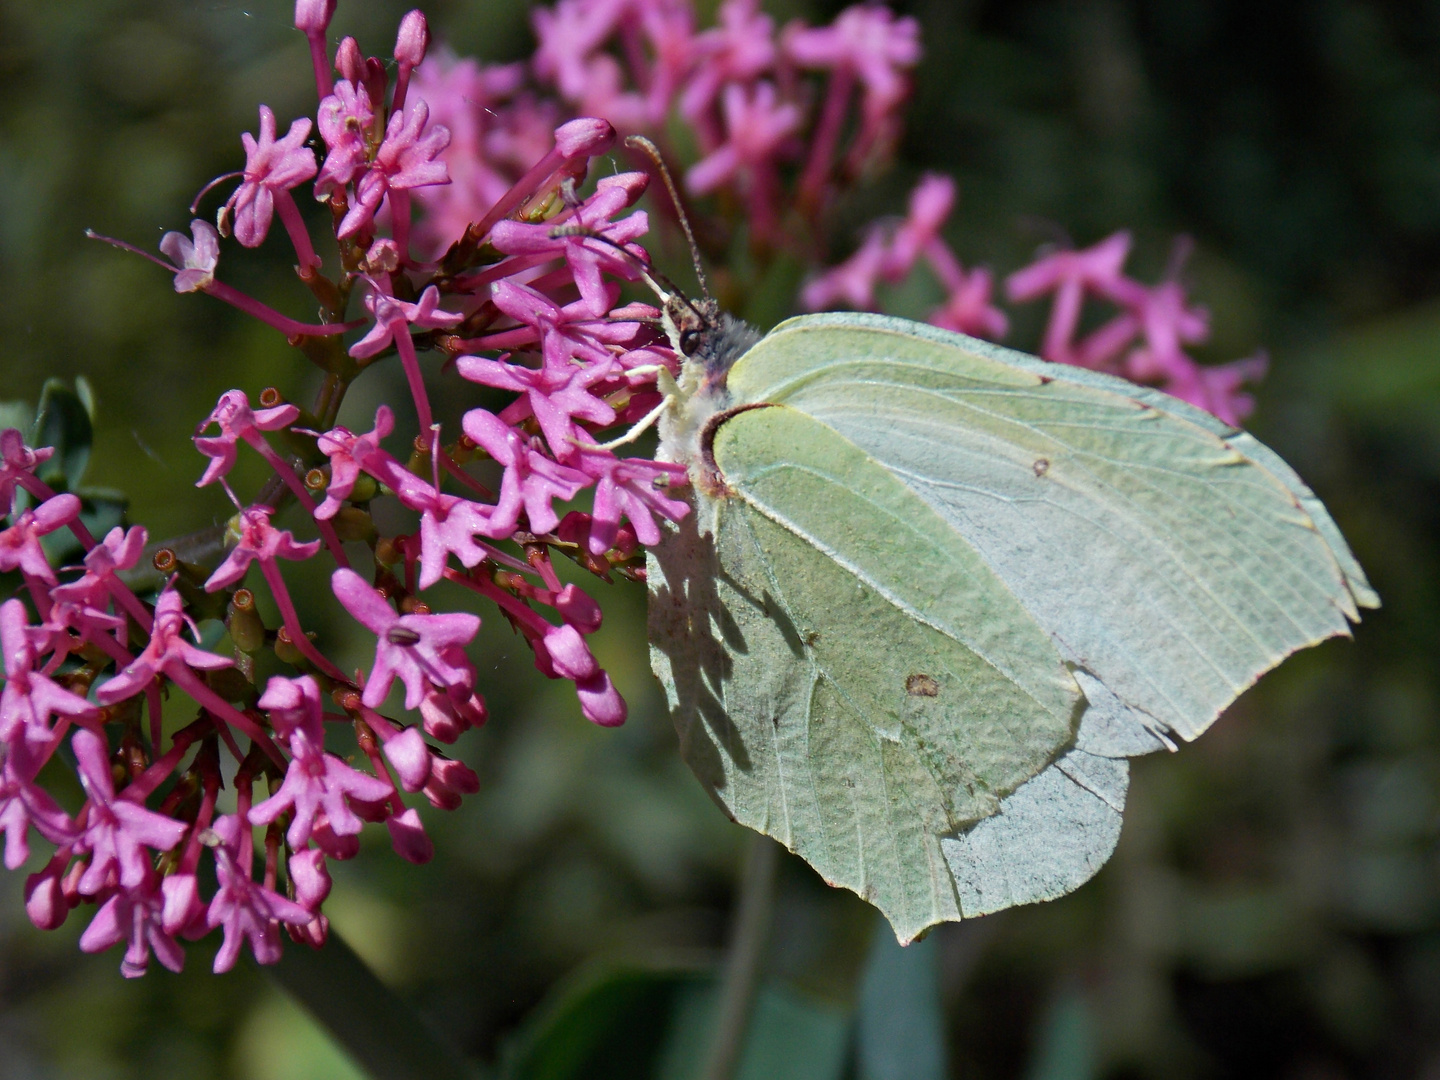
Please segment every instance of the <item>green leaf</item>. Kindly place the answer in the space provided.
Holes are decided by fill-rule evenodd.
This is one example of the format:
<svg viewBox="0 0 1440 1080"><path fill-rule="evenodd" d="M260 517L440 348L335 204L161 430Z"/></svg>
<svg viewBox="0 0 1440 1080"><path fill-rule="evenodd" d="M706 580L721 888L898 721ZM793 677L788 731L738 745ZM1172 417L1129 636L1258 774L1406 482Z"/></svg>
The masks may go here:
<svg viewBox="0 0 1440 1080"><path fill-rule="evenodd" d="M0 430L12 428L16 429L27 436L33 426L35 414L35 409L30 403L21 401L6 401L0 403Z"/></svg>
<svg viewBox="0 0 1440 1080"><path fill-rule="evenodd" d="M89 459L93 438L92 414L94 397L84 380L77 380L79 391L70 388L57 378L46 380L30 434L29 443L35 447L54 447L55 454L37 470L37 476L51 487L72 491L80 485Z"/></svg>
<svg viewBox="0 0 1440 1080"><path fill-rule="evenodd" d="M945 1080L947 1072L939 982L939 952L933 935L902 948L882 922L878 926L861 989L857 1028L857 1080Z"/></svg>

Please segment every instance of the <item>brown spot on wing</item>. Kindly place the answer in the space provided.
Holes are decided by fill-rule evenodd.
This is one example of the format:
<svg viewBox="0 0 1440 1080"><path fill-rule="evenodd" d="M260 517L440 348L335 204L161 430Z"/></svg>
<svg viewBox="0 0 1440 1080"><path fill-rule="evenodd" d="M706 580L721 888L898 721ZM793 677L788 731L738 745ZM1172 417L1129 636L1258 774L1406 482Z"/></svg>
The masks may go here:
<svg viewBox="0 0 1440 1080"><path fill-rule="evenodd" d="M940 686L934 678L926 674L920 673L910 674L906 679L905 688L908 695L921 697L938 697Z"/></svg>

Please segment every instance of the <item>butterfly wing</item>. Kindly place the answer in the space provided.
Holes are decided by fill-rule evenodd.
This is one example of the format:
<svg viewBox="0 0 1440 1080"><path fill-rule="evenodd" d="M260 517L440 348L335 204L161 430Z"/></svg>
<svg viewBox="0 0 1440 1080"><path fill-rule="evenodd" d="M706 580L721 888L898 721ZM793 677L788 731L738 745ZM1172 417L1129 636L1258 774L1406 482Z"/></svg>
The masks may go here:
<svg viewBox="0 0 1440 1080"><path fill-rule="evenodd" d="M1291 651L1341 633L1374 596L1321 504L1275 455L1249 437L1167 396L897 319L837 314L787 321L743 357L729 374L737 403L775 403L728 418L715 433L714 456L732 496L698 500L697 514L652 554L651 661L666 688L688 762L733 818L786 842L829 879L877 903L905 941L929 924L1061 895L1082 883L1107 859L1119 834L1129 756L1198 736L1236 695Z"/></svg>

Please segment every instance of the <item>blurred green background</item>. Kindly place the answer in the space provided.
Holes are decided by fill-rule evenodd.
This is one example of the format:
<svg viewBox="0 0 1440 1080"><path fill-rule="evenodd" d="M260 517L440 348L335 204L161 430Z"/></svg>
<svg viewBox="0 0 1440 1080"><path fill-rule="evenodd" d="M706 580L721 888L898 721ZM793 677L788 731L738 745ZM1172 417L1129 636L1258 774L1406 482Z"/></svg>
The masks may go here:
<svg viewBox="0 0 1440 1080"><path fill-rule="evenodd" d="M1349 641L1332 642L1286 662L1192 747L1136 763L1124 833L1112 863L1070 898L937 930L929 946L938 963L951 1074L966 1078L1440 1077L1440 733L1435 662L1440 626L1440 4L1221 0L926 2L899 6L921 19L926 50L897 167L847 206L834 238L840 254L870 215L897 212L921 169L954 173L962 195L949 235L962 257L1008 273L1059 234L1085 245L1123 226L1137 235L1132 272L1155 280L1178 232L1197 240L1188 276L1215 325L1205 359L1229 360L1266 346L1274 362L1250 426L1295 465L1330 506L1386 603ZM314 108L309 58L285 0L69 0L44 5L2 0L0 17L0 399L35 398L46 376L86 374L100 398L99 436L89 482L124 488L154 537L189 530L226 516L223 493L190 487L202 468L188 435L222 390L275 385L302 399L314 376L274 333L206 297L178 297L154 266L83 239L84 227L153 247L208 178L242 164L238 132L253 129L260 101L286 122ZM596 649L633 705L629 724L615 732L586 724L565 684L546 684L500 618L489 618L475 649L494 719L459 747L485 786L456 813L427 815L439 856L423 869L399 862L381 836L337 874L331 919L375 969L468 1053L485 1061L524 1045L526 1017L568 986L608 986L593 1010L603 1034L663 1054L663 1030L685 1010L676 987L719 955L745 845L681 764L646 662L640 587L599 589L609 617ZM115 952L87 958L75 949L83 918L43 935L23 915L20 873L0 875L0 1078L185 1076L248 1079L356 1075L310 1020L249 963L219 979L208 974L213 939L191 950L186 973L122 981ZM823 1003L846 934L869 933L862 910L792 860L783 869L771 973ZM443 0L426 7L436 36L485 61L520 59L532 46L523 4ZM277 239L255 254L226 248L224 279L298 318L308 311ZM366 51L387 55L404 3L343 0L332 32L356 34ZM376 370L356 385L344 416L359 422L400 383ZM1009 343L1033 346L1043 311L1020 309ZM591 1075L641 1076L644 1068L616 1048ZM768 11L825 20L840 6L787 0ZM584 982L628 964L630 984Z"/></svg>

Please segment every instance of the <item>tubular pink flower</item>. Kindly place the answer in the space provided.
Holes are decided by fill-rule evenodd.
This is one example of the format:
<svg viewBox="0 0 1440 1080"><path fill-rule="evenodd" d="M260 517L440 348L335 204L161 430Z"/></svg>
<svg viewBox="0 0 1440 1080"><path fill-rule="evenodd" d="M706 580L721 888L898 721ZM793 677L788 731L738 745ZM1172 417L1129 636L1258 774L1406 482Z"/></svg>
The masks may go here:
<svg viewBox="0 0 1440 1080"><path fill-rule="evenodd" d="M305 144L313 124L309 118L295 119L284 139L276 140L276 123L274 113L264 105L259 108L260 132L258 140L248 132L241 135L247 158L243 181L226 203L226 211L233 216L234 235L245 247L257 247L264 239L270 226L277 193L285 192L316 175L317 166L313 152Z"/></svg>
<svg viewBox="0 0 1440 1080"><path fill-rule="evenodd" d="M96 698L103 704L112 704L144 691L158 675L183 676L191 669L212 670L233 666L232 660L207 652L188 642L181 636L188 620L183 609L183 600L175 589L167 588L156 601L153 633L145 648L135 661L96 690Z"/></svg>
<svg viewBox="0 0 1440 1080"><path fill-rule="evenodd" d="M44 761L26 740L17 740L8 745L3 763L0 767L0 831L4 832L6 842L4 860L7 869L16 870L29 858L28 831L32 826L47 840L58 845L71 843L77 837L74 824L47 792L35 785L34 780Z"/></svg>
<svg viewBox="0 0 1440 1080"><path fill-rule="evenodd" d="M184 965L184 949L163 926L164 897L159 876L151 869L143 882L134 889L118 889L101 906L80 938L79 948L88 954L104 951L122 941L129 941L121 966L121 973L126 979L146 975L151 953L169 970L179 973Z"/></svg>
<svg viewBox="0 0 1440 1080"><path fill-rule="evenodd" d="M40 538L77 520L82 504L77 496L67 493L48 499L33 510L27 510L20 514L12 526L0 532L0 571L20 570L24 575L55 585L57 580L40 543Z"/></svg>
<svg viewBox="0 0 1440 1080"><path fill-rule="evenodd" d="M427 127L429 111L425 103L417 100L410 108L395 112L390 118L384 139L370 167L356 182L354 203L342 221L336 236L342 239L354 235L372 224L375 212L388 192L408 190L422 186L449 183L445 162L438 157L449 144L450 135L447 129L438 124Z"/></svg>
<svg viewBox="0 0 1440 1080"><path fill-rule="evenodd" d="M23 478L33 476L36 467L50 458L55 451L49 447L34 449L27 447L21 432L13 427L0 431L0 517L8 517L13 511L16 483L23 485Z"/></svg>
<svg viewBox="0 0 1440 1080"><path fill-rule="evenodd" d="M394 413L387 405L377 407L373 431L358 437L345 428L337 426L317 439L319 449L329 457L331 464L331 476L326 499L316 511L316 517L324 521L332 518L352 492L355 484L362 472L371 475L405 497L423 497L422 493L428 486L380 447L380 440L391 434L394 428Z"/></svg>
<svg viewBox="0 0 1440 1080"><path fill-rule="evenodd" d="M370 332L349 349L350 355L358 359L366 359L379 353L393 341L400 355L410 389L415 402L422 432L428 432L432 424L431 412L409 326L425 329L454 327L463 320L463 315L439 309L439 289L432 285L423 291L417 304L399 300L374 287L365 293L365 304L376 320Z"/></svg>
<svg viewBox="0 0 1440 1080"><path fill-rule="evenodd" d="M419 705L425 733L444 743L453 743L465 730L483 725L488 718L488 713L482 698L473 693L462 697L452 692L432 687Z"/></svg>
<svg viewBox="0 0 1440 1080"><path fill-rule="evenodd" d="M328 149L328 153L315 181L314 190L317 199L325 199L342 191L367 164L369 149L367 138L374 120L374 113L366 88L346 80L334 84L333 91L321 101L317 115L319 131Z"/></svg>
<svg viewBox="0 0 1440 1080"><path fill-rule="evenodd" d="M460 806L463 795L478 793L480 786L478 775L463 763L432 753L430 759L431 769L429 777L422 790L432 805L440 809L453 810Z"/></svg>
<svg viewBox="0 0 1440 1080"><path fill-rule="evenodd" d="M96 715L98 710L87 700L63 688L35 667L36 653L27 633L27 614L23 601L13 598L0 605L0 647L3 651L6 680L0 694L0 744L10 745L12 752L19 741L27 741L40 747L50 743L54 733L50 726L51 718L57 716L74 719ZM23 739L16 738L23 731Z"/></svg>
<svg viewBox="0 0 1440 1080"><path fill-rule="evenodd" d="M640 210L618 221L611 220L618 212L632 205L648 186L648 174L630 173L600 178L595 193L579 205L565 224L578 230L574 235L552 236L556 223L534 225L516 221L496 222L490 234L491 244L504 254L564 257L571 270L582 299L588 303L588 314L595 319L603 316L613 304L611 293L601 276L605 273L631 281L637 278L637 266L647 262L643 249L627 244L648 231L648 216ZM629 258L615 250L614 244L632 253ZM595 242L594 235L602 236L611 243Z"/></svg>
<svg viewBox="0 0 1440 1080"><path fill-rule="evenodd" d="M196 486L205 486L226 475L234 465L237 440L243 439L259 450L259 444L268 446L260 432L277 430L289 426L299 417L299 409L291 404L253 411L244 392L237 389L224 392L210 415L196 427L194 443L201 452L212 459ZM205 436L201 433L213 424L220 428L219 436Z"/></svg>
<svg viewBox="0 0 1440 1080"><path fill-rule="evenodd" d="M302 560L312 557L320 548L321 542L317 540L298 544L289 530L276 529L269 523L273 511L269 506L257 505L244 508L240 513L240 539L226 558L205 583L205 590L210 593L230 586L243 579L251 562L257 559L272 563L278 558Z"/></svg>
<svg viewBox="0 0 1440 1080"><path fill-rule="evenodd" d="M1105 297L1121 292L1122 268L1129 252L1130 234L1122 230L1088 249L1057 251L1010 275L1006 280L1007 293L1012 301L1024 302L1048 293L1055 294L1041 349L1043 358L1057 362L1073 362L1073 340L1086 290Z"/></svg>
<svg viewBox="0 0 1440 1080"><path fill-rule="evenodd" d="M426 17L416 8L402 17L393 54L398 69L391 107L394 112L403 108L412 71L423 62L430 43L430 35Z"/></svg>
<svg viewBox="0 0 1440 1080"><path fill-rule="evenodd" d="M165 233L158 248L181 269L175 274L174 287L176 292L184 293L208 290L215 282L215 272L219 257L219 235L214 226L202 219L195 219L190 223L193 239L175 231Z"/></svg>
<svg viewBox="0 0 1440 1080"><path fill-rule="evenodd" d="M126 890L136 890L152 871L145 850L168 851L182 840L188 828L186 824L149 810L124 794L116 795L111 774L109 749L104 739L82 727L74 733L71 741L82 783L89 800L82 833L75 843L76 852L90 852L92 861L80 878L78 888L82 895L95 895L111 884L113 874L118 874L119 887Z"/></svg>
<svg viewBox="0 0 1440 1080"><path fill-rule="evenodd" d="M726 87L722 96L727 141L689 169L685 178L686 187L695 194L706 194L731 181L746 195L751 227L757 234L770 235L774 229L779 213L777 163L802 120L800 108L792 102L779 102L774 84L763 80L749 89L733 83Z"/></svg>
<svg viewBox="0 0 1440 1080"><path fill-rule="evenodd" d="M877 4L858 4L844 10L829 27L803 28L793 23L783 35L782 47L788 57L801 67L847 73L857 79L866 90L862 110L867 120L872 122L898 105L908 92L908 80L902 72L916 65L920 60L919 24L911 17L896 17L889 9Z"/></svg>
<svg viewBox="0 0 1440 1080"><path fill-rule="evenodd" d="M293 852L287 863L291 882L295 887L295 900L308 910L318 914L321 905L331 892L332 882L326 863L325 852L317 848Z"/></svg>
<svg viewBox="0 0 1440 1080"><path fill-rule="evenodd" d="M333 832L338 836L358 834L364 824L347 803L347 796L371 803L387 798L393 790L388 781L356 771L334 755L324 752L322 715L319 688L308 675L292 680L272 677L259 702L260 708L273 710L272 721L285 717L276 727L287 729L292 759L280 789L249 811L249 822L265 826L293 808L294 815L285 837L293 850L303 848L309 841L317 811L323 810ZM303 704L297 707L294 699L298 696Z"/></svg>
<svg viewBox="0 0 1440 1080"><path fill-rule="evenodd" d="M898 281L906 275L921 256L940 240L940 230L952 211L955 199L955 182L949 177L933 173L926 173L909 196L907 216L896 230L890 244L887 274L889 280Z"/></svg>
<svg viewBox="0 0 1440 1080"><path fill-rule="evenodd" d="M523 507L531 532L542 533L553 531L559 520L552 507L553 499L572 500L590 481L586 474L556 462L538 451L513 428L481 408L465 413L462 423L465 434L504 468L499 498L490 516L487 535L500 538L513 532Z"/></svg>
<svg viewBox="0 0 1440 1080"><path fill-rule="evenodd" d="M749 83L773 69L778 54L772 18L758 11L758 0L724 0L717 13L718 25L697 35L691 46L699 61L681 93L678 108L681 115L692 123L704 123L705 116L726 83Z"/></svg>
<svg viewBox="0 0 1440 1080"><path fill-rule="evenodd" d="M251 878L250 865L252 859L251 840L248 827L242 827L237 815L226 815L216 820L213 830L221 842L213 848L218 889L207 910L206 921L208 928L223 927L223 940L214 962L214 973L226 972L233 967L245 942L249 943L256 962L263 965L276 963L281 955L278 924L305 925L315 917L310 911Z"/></svg>
<svg viewBox="0 0 1440 1080"><path fill-rule="evenodd" d="M431 683L443 687L473 685L473 672L468 663L458 663L456 655L475 636L480 624L478 616L466 613L439 615L398 615L386 600L353 571L341 568L332 575L332 590L351 615L378 636L375 664L361 700L372 709L382 703L397 676L406 686L405 708L416 709Z"/></svg>
<svg viewBox="0 0 1440 1080"><path fill-rule="evenodd" d="M602 670L590 678L576 683L576 691L584 717L600 726L612 727L621 725L625 722L628 712L626 703L614 686L608 673Z"/></svg>
<svg viewBox="0 0 1440 1080"><path fill-rule="evenodd" d="M949 294L945 304L930 313L927 321L937 326L973 336L997 341L1004 337L1008 329L1008 318L991 303L994 282L989 270L982 267L960 275L959 280L948 282Z"/></svg>
<svg viewBox="0 0 1440 1080"><path fill-rule="evenodd" d="M613 545L622 517L629 520L640 543L648 546L659 542L660 534L654 518L655 513L672 521L679 521L688 511L688 504L665 494L668 487L688 483L683 466L637 458L619 459L604 451L582 450L579 463L582 470L597 480L588 549L594 554L601 555Z"/></svg>
<svg viewBox="0 0 1440 1080"><path fill-rule="evenodd" d="M59 585L50 591L56 602L65 601L75 604L92 619L103 619L107 601L111 596L147 633L151 625L151 615L116 574L132 569L138 563L147 540L147 532L142 526L134 526L127 530L117 526L85 555L86 573L76 581Z"/></svg>
<svg viewBox="0 0 1440 1080"><path fill-rule="evenodd" d="M801 303L808 310L817 311L841 302L860 311L874 308L876 285L890 265L890 253L882 229L874 228L869 231L861 245L850 257L811 280L801 291Z"/></svg>
<svg viewBox="0 0 1440 1080"><path fill-rule="evenodd" d="M401 857L414 864L421 865L433 858L434 850L433 843L425 832L417 811L412 807L400 814L389 817L386 821L387 828L390 833L394 850Z"/></svg>
<svg viewBox="0 0 1440 1080"><path fill-rule="evenodd" d="M428 589L443 576L448 555L453 553L466 568L474 567L486 558L488 551L473 540L475 535L495 536L499 534L490 521L493 508L438 491L427 484L420 488L406 489L400 500L410 508L421 513L420 530L420 588Z"/></svg>

